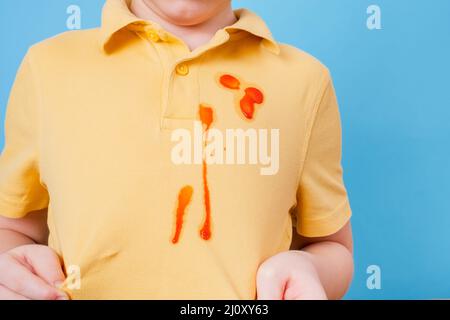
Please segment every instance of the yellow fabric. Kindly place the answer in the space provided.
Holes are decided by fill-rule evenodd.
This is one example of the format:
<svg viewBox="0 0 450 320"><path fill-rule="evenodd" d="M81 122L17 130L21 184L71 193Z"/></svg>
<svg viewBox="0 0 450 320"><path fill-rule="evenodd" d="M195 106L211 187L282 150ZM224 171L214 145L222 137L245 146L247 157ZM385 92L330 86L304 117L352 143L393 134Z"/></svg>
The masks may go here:
<svg viewBox="0 0 450 320"><path fill-rule="evenodd" d="M324 236L338 231L349 219L351 212L342 178L340 122L338 107L328 70L315 59L298 49L276 42L261 19L247 10L236 11L239 22L218 32L208 44L191 52L183 42L153 23L136 18L129 10L125 0L109 0L104 7L102 28L65 33L33 46L24 59L11 94L6 116L6 143L0 158L0 215L19 219L31 211L48 207L49 245L61 255L65 267L79 266L81 273L81 288L70 293L76 299L148 298L153 299L253 299L255 295L255 275L259 264L267 258L290 247L293 222L301 234L307 236ZM212 237L206 241L199 237L199 229L204 218L202 164L176 165L171 161L171 133L178 128L193 130L193 121L198 119L198 106L203 103L216 110L212 127L223 131L229 128L280 129L280 166L277 174L264 176L255 164L225 165L208 165L208 175L211 201ZM264 91L264 102L257 107L254 121L244 121L236 111L236 93L219 86L217 79L223 74L230 74ZM178 193L185 184L193 187L192 199L186 210L179 243L171 243Z"/></svg>

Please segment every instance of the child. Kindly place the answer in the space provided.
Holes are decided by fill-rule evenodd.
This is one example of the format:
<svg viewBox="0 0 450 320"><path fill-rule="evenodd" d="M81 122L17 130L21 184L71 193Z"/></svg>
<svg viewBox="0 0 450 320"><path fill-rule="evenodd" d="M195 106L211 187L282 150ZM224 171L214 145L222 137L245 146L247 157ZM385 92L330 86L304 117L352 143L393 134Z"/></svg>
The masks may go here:
<svg viewBox="0 0 450 320"><path fill-rule="evenodd" d="M107 0L101 28L66 33L33 46L24 59L12 90L6 117L6 143L0 161L0 240L0 299L68 299L105 299L338 299L345 294L353 273L350 208L342 178L340 120L332 83L327 69L306 53L275 41L263 21L249 10L232 11L230 0Z"/></svg>

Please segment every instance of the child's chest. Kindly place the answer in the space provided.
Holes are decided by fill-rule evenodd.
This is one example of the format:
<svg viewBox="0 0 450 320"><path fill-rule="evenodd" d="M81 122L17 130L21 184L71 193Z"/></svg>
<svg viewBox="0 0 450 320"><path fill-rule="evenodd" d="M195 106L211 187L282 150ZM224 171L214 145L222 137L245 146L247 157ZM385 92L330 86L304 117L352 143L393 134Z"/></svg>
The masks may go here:
<svg viewBox="0 0 450 320"><path fill-rule="evenodd" d="M76 261L91 261L112 248L118 251L151 243L153 247L169 249L173 246L208 241L219 246L228 243L224 251L235 252L244 240L253 251L263 247L277 247L276 243L265 243L268 235L284 239L290 208L295 205L298 180L308 118L308 114L302 114L302 102L292 88L274 84L265 77L258 78L257 73L240 76L236 69L226 73L221 67L205 76L192 64L187 74L144 79L131 85L122 78L106 84L99 83L91 95L81 94L89 89L79 82L75 91L69 88L54 97L48 106L53 110L43 128L41 151L42 178L49 191L54 228L69 243L76 237L78 243L66 248L66 255Z"/></svg>

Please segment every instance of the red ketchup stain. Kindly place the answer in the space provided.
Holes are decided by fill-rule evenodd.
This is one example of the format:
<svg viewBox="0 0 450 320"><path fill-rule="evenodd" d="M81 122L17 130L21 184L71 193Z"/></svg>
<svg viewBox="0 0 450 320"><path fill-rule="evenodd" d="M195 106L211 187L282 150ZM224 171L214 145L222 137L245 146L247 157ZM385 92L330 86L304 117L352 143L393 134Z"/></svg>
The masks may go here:
<svg viewBox="0 0 450 320"><path fill-rule="evenodd" d="M264 101L264 97L262 92L258 89L253 87L250 87L246 89L245 90L246 97L247 97L257 104L262 104Z"/></svg>
<svg viewBox="0 0 450 320"><path fill-rule="evenodd" d="M220 78L220 83L225 87L229 89L238 90L240 89L240 81L235 77L231 75L229 75L225 74L227 75L222 75Z"/></svg>
<svg viewBox="0 0 450 320"><path fill-rule="evenodd" d="M211 229L211 209L210 192L208 182L208 169L205 155L203 155L202 168L202 177L204 196L205 216L203 224L200 230L200 237L205 240L209 240L212 234ZM255 108L255 104L262 104L264 101L264 95L259 89L252 87L247 87L244 91L244 95L240 101L240 109L245 118L251 120L254 118ZM185 186L180 190L178 198L178 204L176 216L176 226L175 233L172 240L174 244L178 243L183 224L183 219L185 211L191 200L193 192L193 188L189 186ZM214 120L214 112L212 108L204 104L200 104L199 109L199 116L204 129L203 144L206 148L208 137L208 132ZM222 86L228 89L235 90L241 92L241 83L236 77L226 74L221 76L219 80Z"/></svg>
<svg viewBox="0 0 450 320"><path fill-rule="evenodd" d="M210 195L207 177L207 165L205 160L203 160L203 179L204 193L205 215L205 219L202 227L200 230L200 234L201 238L205 240L209 240L211 237L211 216Z"/></svg>
<svg viewBox="0 0 450 320"><path fill-rule="evenodd" d="M201 104L199 108L199 113L200 119L203 125L206 126L205 132L207 132L209 129L213 121L213 109L203 104Z"/></svg>
<svg viewBox="0 0 450 320"><path fill-rule="evenodd" d="M254 116L255 106L255 104L259 104L263 103L264 99L262 92L258 89L251 87L246 89L245 90L245 94L243 98L241 99L240 103L240 107L243 114L247 119L252 120Z"/></svg>
<svg viewBox="0 0 450 320"><path fill-rule="evenodd" d="M255 104L253 100L246 95L246 96L243 97L240 102L240 107L243 114L247 119L253 119L255 108Z"/></svg>
<svg viewBox="0 0 450 320"><path fill-rule="evenodd" d="M240 109L242 113L246 119L251 120L254 118L255 108L255 104L262 104L264 101L264 96L262 92L258 89L253 87L249 87L244 90L244 95L240 101ZM228 74L226 74L221 76L219 80L222 86L229 89L236 90L240 90L241 85L239 80L235 77Z"/></svg>
<svg viewBox="0 0 450 320"><path fill-rule="evenodd" d="M191 200L193 192L193 188L190 186L184 186L180 191L178 197L178 204L176 214L176 226L174 235L172 239L172 243L174 244L178 243L182 228L183 224L183 219L185 212L186 208L189 204Z"/></svg>
<svg viewBox="0 0 450 320"><path fill-rule="evenodd" d="M207 165L206 161L205 156L203 157L202 168L203 183L204 193L205 217L202 228L200 230L200 235L202 239L207 240L211 239L211 216L210 193L208 184L207 171ZM200 119L204 127L205 136L204 139L204 145L206 148L207 139L207 135L210 127L213 121L213 110L211 107L201 104L199 108L199 113Z"/></svg>

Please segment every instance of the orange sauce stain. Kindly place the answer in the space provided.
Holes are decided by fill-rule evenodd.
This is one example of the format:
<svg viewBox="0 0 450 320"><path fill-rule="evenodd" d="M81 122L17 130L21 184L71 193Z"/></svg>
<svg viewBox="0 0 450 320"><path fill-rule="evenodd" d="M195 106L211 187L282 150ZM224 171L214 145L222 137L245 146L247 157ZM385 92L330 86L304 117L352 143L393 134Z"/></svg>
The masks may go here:
<svg viewBox="0 0 450 320"><path fill-rule="evenodd" d="M255 104L259 104L263 103L264 99L264 95L263 94L260 90L253 87L250 87L245 89L245 94L243 98L241 99L240 103L240 107L243 114L247 119L252 120L254 116L255 108Z"/></svg>
<svg viewBox="0 0 450 320"><path fill-rule="evenodd" d="M253 120L255 111L255 104L262 104L264 101L264 94L258 89L254 87L247 87L244 91L244 96L240 99L239 106L241 111L245 118L249 120ZM241 84L239 80L235 77L229 74L225 74L220 77L220 84L226 88L237 90L240 90Z"/></svg>
<svg viewBox="0 0 450 320"><path fill-rule="evenodd" d="M262 104L264 101L264 96L262 92L258 89L253 87L248 87L250 88L246 88L245 91L246 96L247 96L257 104Z"/></svg>
<svg viewBox="0 0 450 320"><path fill-rule="evenodd" d="M209 129L213 121L213 109L203 104L200 104L199 111L200 121L201 119L202 124L206 126L205 132L207 132Z"/></svg>
<svg viewBox="0 0 450 320"><path fill-rule="evenodd" d="M172 243L174 244L178 243L182 228L183 224L183 219L185 212L186 208L189 204L191 200L193 192L193 188L190 186L184 186L180 191L178 197L178 204L176 214L176 226L174 235L172 239Z"/></svg>
<svg viewBox="0 0 450 320"><path fill-rule="evenodd" d="M240 104L240 108L243 114L246 118L250 120L253 119L255 109L254 105L255 105L254 101L247 95L246 95L241 99Z"/></svg>
<svg viewBox="0 0 450 320"><path fill-rule="evenodd" d="M220 78L220 83L225 87L229 89L238 90L240 89L240 81L235 77L231 75L225 74L227 75L222 75Z"/></svg>
<svg viewBox="0 0 450 320"><path fill-rule="evenodd" d="M204 197L205 217L203 224L200 230L200 237L205 240L209 240L212 236L211 227L211 209L210 192L208 182L208 169L205 155L203 155L202 170L202 177ZM246 119L253 120L255 109L255 104L262 104L264 101L264 95L259 89L252 87L247 87L244 91L245 93L243 97L240 101L240 109ZM180 190L178 198L178 204L176 216L176 226L175 233L171 242L175 244L179 241L179 239L183 224L183 219L185 211L191 200L193 192L193 188L190 186L186 186ZM200 104L199 109L199 116L204 128L203 146L206 147L208 138L208 132L214 120L214 112L212 108L204 104ZM231 75L222 75L220 78L221 85L229 89L240 90L241 84L237 78Z"/></svg>
<svg viewBox="0 0 450 320"><path fill-rule="evenodd" d="M210 196L210 192L208 184L207 172L207 164L204 155L203 157L202 168L202 172L204 195L205 215L205 219L202 227L200 230L200 235L202 239L207 240L211 239L211 213ZM214 112L212 108L203 104L201 104L199 108L199 113L200 119L202 123L205 127L205 135L203 144L206 148L208 131L213 121L214 116Z"/></svg>
<svg viewBox="0 0 450 320"><path fill-rule="evenodd" d="M203 160L203 181L204 193L205 215L205 219L202 227L200 230L200 234L201 238L205 240L209 240L211 237L211 215L210 194L207 176L207 164L205 160Z"/></svg>

